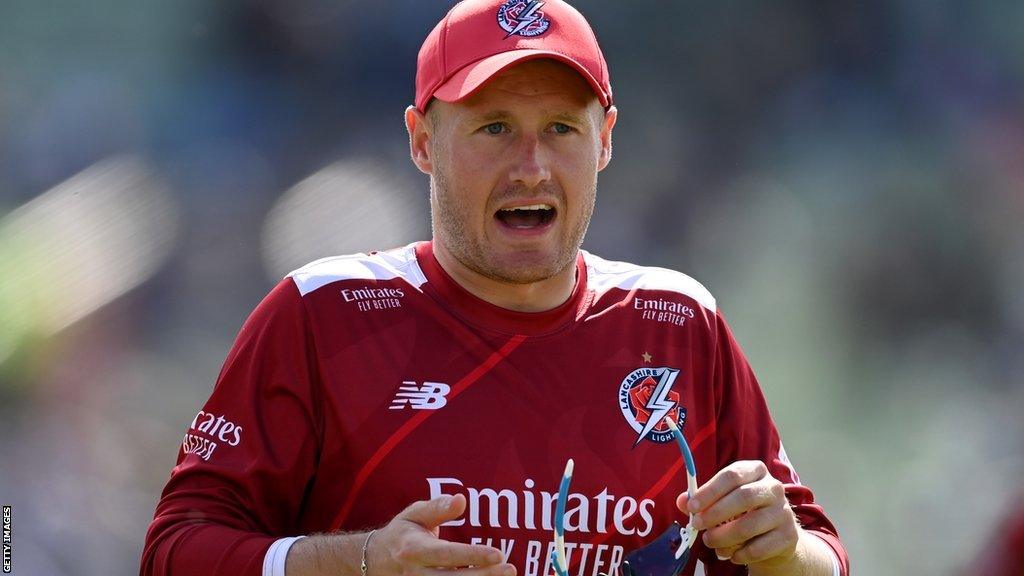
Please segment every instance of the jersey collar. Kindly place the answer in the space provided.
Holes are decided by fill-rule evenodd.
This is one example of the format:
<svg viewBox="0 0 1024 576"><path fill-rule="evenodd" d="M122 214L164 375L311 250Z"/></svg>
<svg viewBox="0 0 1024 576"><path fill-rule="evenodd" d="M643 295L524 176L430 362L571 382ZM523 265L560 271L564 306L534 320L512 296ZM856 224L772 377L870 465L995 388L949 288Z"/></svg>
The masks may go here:
<svg viewBox="0 0 1024 576"><path fill-rule="evenodd" d="M437 261L430 241L416 243L415 250L417 261L427 280L422 288L450 311L467 323L492 331L529 336L540 336L556 332L570 325L579 317L586 304L587 284L587 269L582 253L577 256L576 285L568 300L556 308L541 312L519 312L497 306L477 297L469 292L450 277Z"/></svg>

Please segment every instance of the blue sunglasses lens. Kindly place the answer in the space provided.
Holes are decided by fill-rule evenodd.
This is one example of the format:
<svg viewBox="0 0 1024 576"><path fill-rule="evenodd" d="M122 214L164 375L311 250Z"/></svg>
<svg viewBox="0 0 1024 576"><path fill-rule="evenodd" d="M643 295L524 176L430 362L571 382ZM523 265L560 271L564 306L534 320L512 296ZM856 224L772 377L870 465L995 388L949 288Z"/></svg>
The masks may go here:
<svg viewBox="0 0 1024 576"><path fill-rule="evenodd" d="M656 540L626 555L622 567L623 576L675 576L681 571L688 561L690 552L688 548L677 560L675 556L679 546L683 544L680 533L681 525L674 521Z"/></svg>

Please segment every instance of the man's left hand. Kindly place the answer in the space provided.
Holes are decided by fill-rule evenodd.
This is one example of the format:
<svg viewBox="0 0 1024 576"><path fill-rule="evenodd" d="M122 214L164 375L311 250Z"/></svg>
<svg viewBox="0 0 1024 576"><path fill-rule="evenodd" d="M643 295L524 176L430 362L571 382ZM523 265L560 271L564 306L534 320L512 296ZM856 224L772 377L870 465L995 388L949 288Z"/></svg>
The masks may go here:
<svg viewBox="0 0 1024 576"><path fill-rule="evenodd" d="M693 500L688 500L686 492L677 498L677 505L682 512L695 515L693 524L700 530L704 530L703 541L710 548L714 549L719 559L730 559L734 564L755 565L776 565L789 563L796 553L801 530L786 498L783 484L772 476L762 461L738 461L719 471L715 476L696 491Z"/></svg>

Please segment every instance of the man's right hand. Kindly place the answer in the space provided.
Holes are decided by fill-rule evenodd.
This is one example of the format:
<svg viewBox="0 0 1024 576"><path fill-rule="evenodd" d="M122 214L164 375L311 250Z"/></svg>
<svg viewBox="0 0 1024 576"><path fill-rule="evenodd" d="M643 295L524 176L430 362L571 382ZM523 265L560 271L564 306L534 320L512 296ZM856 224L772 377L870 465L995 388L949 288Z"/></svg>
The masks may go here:
<svg viewBox="0 0 1024 576"><path fill-rule="evenodd" d="M513 565L505 563L501 551L493 547L444 541L439 538L439 525L458 518L465 512L466 501L463 495L447 496L415 502L400 513L388 524L374 533L367 547L367 576L457 576L451 573L457 571L459 576L515 576L516 571ZM339 575L348 576L359 576L363 544L366 539L366 533L354 534L332 534L312 536L295 542L288 554L286 569L287 576Z"/></svg>

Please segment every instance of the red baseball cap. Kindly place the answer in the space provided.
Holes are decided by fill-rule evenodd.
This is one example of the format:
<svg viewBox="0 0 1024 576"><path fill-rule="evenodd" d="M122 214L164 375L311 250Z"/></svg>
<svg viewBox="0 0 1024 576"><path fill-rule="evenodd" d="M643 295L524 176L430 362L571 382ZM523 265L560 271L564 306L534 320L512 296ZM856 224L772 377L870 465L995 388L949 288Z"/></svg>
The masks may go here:
<svg viewBox="0 0 1024 576"><path fill-rule="evenodd" d="M607 65L591 27L582 14L563 0L464 0L453 7L428 35L419 52L417 65L415 106L423 112L432 97L451 103L467 97L497 73L515 64L529 59L548 58L563 62L578 71L589 83L606 109L613 103Z"/></svg>

